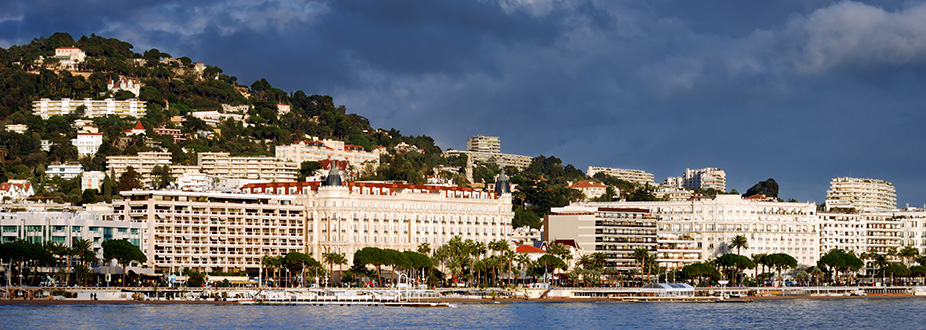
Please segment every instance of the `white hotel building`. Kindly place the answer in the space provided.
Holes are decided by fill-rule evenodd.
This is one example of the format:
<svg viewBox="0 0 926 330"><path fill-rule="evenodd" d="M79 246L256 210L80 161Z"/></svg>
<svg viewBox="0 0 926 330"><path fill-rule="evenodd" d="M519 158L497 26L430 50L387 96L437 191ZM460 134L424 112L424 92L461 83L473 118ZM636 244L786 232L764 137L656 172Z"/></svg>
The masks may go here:
<svg viewBox="0 0 926 330"><path fill-rule="evenodd" d="M739 195L719 195L714 199L706 199L687 201L586 203L581 205L599 207L648 209L657 219L657 231L659 235L683 237L688 236L694 239L703 259L710 259L726 252L737 252L728 245L736 235L742 235L747 238L749 247L741 250L741 254L748 256L761 253L786 253L794 257L802 265L815 265L820 255L820 221L816 214L816 206L810 203L767 202L742 199Z"/></svg>
<svg viewBox="0 0 926 330"><path fill-rule="evenodd" d="M51 100L47 98L43 98L33 102L33 114L44 119L57 115L64 116L76 112L78 107L82 106L86 107L82 116L90 118L114 115L123 117L128 116L139 118L145 116L146 112L146 101L140 101L136 99L130 99L122 101L116 100L111 98L103 100L94 100L89 98L81 100L72 100L68 98L64 98L59 100Z"/></svg>
<svg viewBox="0 0 926 330"><path fill-rule="evenodd" d="M415 250L420 243L428 243L433 247L441 246L455 236L486 243L498 239L507 240L512 234L511 222L513 218L510 193L505 190L501 193L477 191L469 188L449 186L403 184L379 182L348 182L342 186L337 182L331 182L330 174L327 183L315 182L257 183L243 186L241 190L246 193L257 194L285 194L296 195L306 208L306 242L307 252L318 260L326 252L343 253L350 261L357 250L369 246L401 250Z"/></svg>

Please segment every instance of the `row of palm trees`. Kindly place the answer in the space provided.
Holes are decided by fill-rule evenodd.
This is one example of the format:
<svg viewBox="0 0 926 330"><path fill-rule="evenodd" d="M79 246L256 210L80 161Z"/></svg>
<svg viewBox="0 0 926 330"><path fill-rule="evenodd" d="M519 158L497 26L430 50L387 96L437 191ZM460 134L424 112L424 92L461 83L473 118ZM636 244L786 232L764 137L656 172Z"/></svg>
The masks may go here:
<svg viewBox="0 0 926 330"><path fill-rule="evenodd" d="M31 278L28 283L20 283L18 284L38 285L40 281L38 267L51 266L56 266L60 268L54 275L66 286L75 283L86 285L95 278L91 267L97 264L100 260L93 248L93 242L86 239L77 239L69 246L61 242L45 242L44 244L32 243L22 240L0 244L0 259L8 262L6 269L11 272L10 278L21 277L28 271L27 267L31 267Z"/></svg>

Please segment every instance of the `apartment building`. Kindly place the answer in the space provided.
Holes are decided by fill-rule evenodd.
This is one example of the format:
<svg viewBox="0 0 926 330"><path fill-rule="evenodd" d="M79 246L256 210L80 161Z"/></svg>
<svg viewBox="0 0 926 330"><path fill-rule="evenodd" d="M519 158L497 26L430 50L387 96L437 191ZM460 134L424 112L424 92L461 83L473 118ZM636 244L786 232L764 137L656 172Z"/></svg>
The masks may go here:
<svg viewBox="0 0 926 330"><path fill-rule="evenodd" d="M863 178L839 177L831 179L830 188L827 192L825 204L827 211L836 208L844 209L853 208L857 210L884 209L892 209L896 208L896 192L893 184L883 180Z"/></svg>
<svg viewBox="0 0 926 330"><path fill-rule="evenodd" d="M626 181L637 183L643 185L647 184L654 185L654 174L639 170L607 167L589 166L586 173L587 177L592 177L598 173L603 173L617 178Z"/></svg>
<svg viewBox="0 0 926 330"><path fill-rule="evenodd" d="M475 151L461 151L450 149L443 151L443 157L449 157L464 154L474 163L492 163L501 167L512 166L522 170L530 166L533 158L529 156L501 153L495 153Z"/></svg>
<svg viewBox="0 0 926 330"><path fill-rule="evenodd" d="M583 203L579 205L595 207L646 209L659 219L657 223L658 235L691 237L700 251L702 260L709 259L728 252L736 252L728 246L736 235L746 236L749 247L741 250L741 254L748 256L761 253L786 253L794 257L801 265L814 265L820 256L820 226L815 204L809 203L795 203L760 201L743 199L738 195L719 195L715 198L684 201L627 202Z"/></svg>
<svg viewBox="0 0 926 330"><path fill-rule="evenodd" d="M101 171L87 171L82 173L81 178L81 190L94 189L101 193L102 189L103 182L105 179L105 173Z"/></svg>
<svg viewBox="0 0 926 330"><path fill-rule="evenodd" d="M466 146L467 151L483 152L492 153L501 153L500 138L496 136L489 136L477 135L467 139Z"/></svg>
<svg viewBox="0 0 926 330"><path fill-rule="evenodd" d="M203 173L219 177L238 179L242 179L280 181L294 181L298 175L299 163L278 159L274 157L260 156L260 157L230 156L229 153L214 152L204 153L198 153L197 163Z"/></svg>
<svg viewBox="0 0 926 330"><path fill-rule="evenodd" d="M607 189L607 186L603 184L588 180L584 180L570 185L569 184L568 188L576 189L581 192L585 199L590 199L599 197L605 194ZM619 189L615 188L615 193L619 195Z"/></svg>
<svg viewBox="0 0 926 330"><path fill-rule="evenodd" d="M107 173L114 173L113 180L117 180L126 171L129 166L133 167L136 172L140 174L143 185L150 186L153 180L152 170L156 166L167 166L171 165L171 152L140 152L135 156L107 156Z"/></svg>
<svg viewBox="0 0 926 330"><path fill-rule="evenodd" d="M131 78L121 77L117 80L109 79L107 86L108 90L114 93L120 91L127 91L133 93L136 97L140 95L140 88L143 86L138 78Z"/></svg>
<svg viewBox="0 0 926 330"><path fill-rule="evenodd" d="M112 209L103 211L22 211L14 212L8 211L0 212L0 243L13 242L20 239L33 243L40 244L48 242L53 242L71 246L79 239L85 239L92 242L92 250L102 259L102 242L110 240L117 240L124 239L141 248L145 248L142 244L145 228L142 224L123 221L113 220Z"/></svg>
<svg viewBox="0 0 926 330"><path fill-rule="evenodd" d="M262 256L280 256L290 252L306 252L305 229L306 207L294 196L255 194L137 190L120 192L125 198L114 203L115 219L141 224L146 228L143 239L144 251L148 258L147 265L162 273L188 268L203 272L217 271L224 272L258 272Z"/></svg>
<svg viewBox="0 0 926 330"><path fill-rule="evenodd" d="M284 146L276 146L275 153L276 158L293 162L297 164L308 161L320 162L330 160L347 161L349 165L359 169L365 167L368 163L375 168L379 166L380 156L386 153L385 148L375 148L368 153L362 146L347 144L341 141L326 139L314 139L308 140L298 141L292 144Z"/></svg>
<svg viewBox="0 0 926 330"><path fill-rule="evenodd" d="M390 183L386 182L342 182L332 176L339 176L336 169L322 182L288 182L247 184L241 188L241 192L253 194L277 194L296 195L306 206L306 239L307 251L317 259L325 252L343 253L350 261L357 250L370 246L400 250L415 250L420 243L429 243L433 248L442 245L455 236L486 243L496 239L508 240L512 234L511 222L514 216L511 207L511 196L504 183L498 192L485 192L463 187Z"/></svg>
<svg viewBox="0 0 926 330"><path fill-rule="evenodd" d="M857 213L819 213L818 216L820 220L820 251L823 254L833 249L840 249L860 255L868 250L868 243L867 239L868 225L867 218Z"/></svg>
<svg viewBox="0 0 926 330"><path fill-rule="evenodd" d="M101 117L110 115L114 115L122 117L129 116L139 118L145 116L146 110L146 101L140 101L136 99L130 99L121 101L110 98L103 100L93 100L88 98L81 100L72 100L68 98L64 98L59 100L53 100L46 98L42 98L33 102L33 114L44 119L57 115L62 116L68 115L72 113L76 113L79 107L86 107L80 115L88 118Z"/></svg>

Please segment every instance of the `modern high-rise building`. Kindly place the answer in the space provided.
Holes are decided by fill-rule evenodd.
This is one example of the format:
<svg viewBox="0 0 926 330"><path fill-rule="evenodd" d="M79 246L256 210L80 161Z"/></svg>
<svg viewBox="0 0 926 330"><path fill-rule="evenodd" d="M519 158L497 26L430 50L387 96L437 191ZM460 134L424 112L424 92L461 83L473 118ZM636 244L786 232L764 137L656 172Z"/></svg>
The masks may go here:
<svg viewBox="0 0 926 330"><path fill-rule="evenodd" d="M478 135L468 138L466 145L467 151L485 152L492 153L501 153L500 138L496 136L488 136Z"/></svg>
<svg viewBox="0 0 926 330"><path fill-rule="evenodd" d="M230 156L229 153L213 152L204 152L198 154L197 163L203 173L224 178L261 180L280 181L294 181L298 174L299 164L291 161L280 160L274 157L270 157L262 156L258 157Z"/></svg>
<svg viewBox="0 0 926 330"><path fill-rule="evenodd" d="M893 184L883 180L863 178L839 177L831 179L830 188L827 192L825 204L827 211L836 208L842 208L847 209L852 208L857 210L870 209L892 209L896 207L896 192Z"/></svg>
<svg viewBox="0 0 926 330"><path fill-rule="evenodd" d="M598 173L604 173L622 180L642 184L654 184L654 174L639 170L605 167L589 166L586 174L588 177L592 177Z"/></svg>

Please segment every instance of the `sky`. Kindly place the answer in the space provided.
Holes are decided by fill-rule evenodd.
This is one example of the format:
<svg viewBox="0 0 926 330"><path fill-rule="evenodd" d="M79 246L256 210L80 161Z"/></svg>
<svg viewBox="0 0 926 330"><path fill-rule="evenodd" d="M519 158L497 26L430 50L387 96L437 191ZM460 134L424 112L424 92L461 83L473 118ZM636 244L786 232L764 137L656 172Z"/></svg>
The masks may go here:
<svg viewBox="0 0 926 330"><path fill-rule="evenodd" d="M263 0L198 1L90 1L0 0L0 47L27 43L35 38L65 31L75 37L93 34L130 42L138 54L152 48L219 67L245 85L262 78L282 90L331 95L349 111L369 118L374 127L399 129L404 135L429 135L443 148L464 149L466 137L480 134L501 137L503 153L556 156L584 171L589 165L639 169L654 173L657 181L682 174L686 168L718 167L726 170L728 187L743 192L757 182L772 177L780 184L780 197L822 203L831 178L845 176L884 179L896 185L899 206L926 204L925 148L926 96L926 3L919 1L885 1L869 2L804 0L756 1L455 0L441 1L285 1Z"/></svg>

